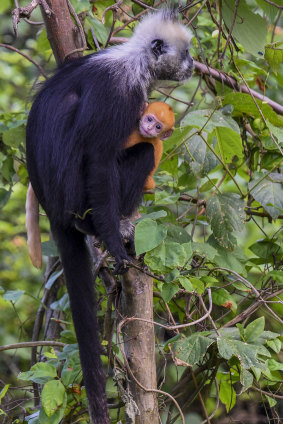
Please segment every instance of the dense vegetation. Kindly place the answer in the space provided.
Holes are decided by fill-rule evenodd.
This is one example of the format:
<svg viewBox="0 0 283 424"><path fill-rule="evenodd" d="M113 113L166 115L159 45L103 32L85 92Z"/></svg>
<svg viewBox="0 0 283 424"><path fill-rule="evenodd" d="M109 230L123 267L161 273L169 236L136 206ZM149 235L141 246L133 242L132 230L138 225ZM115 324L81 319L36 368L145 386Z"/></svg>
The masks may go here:
<svg viewBox="0 0 283 424"><path fill-rule="evenodd" d="M279 423L283 417L281 332L282 328L283 259L281 220L283 216L282 162L283 142L283 26L282 0L201 0L197 2L181 1L183 23L192 25L192 55L198 62L206 65L202 74L198 65L192 79L183 86L165 85L152 93L151 98L166 101L174 107L177 124L173 136L164 143L164 155L155 179L157 186L155 192L145 194L136 228L136 251L140 258L139 267L154 278L154 315L158 389L171 394L178 403L187 424L240 422ZM86 398L83 388L77 347L69 311L68 299L62 279L62 271L55 257L56 249L48 234L48 222L43 212L40 221L45 259L49 261L45 277L30 265L26 243L24 205L28 179L25 163L25 126L34 88L56 66L44 25L32 25L21 20L17 39L13 33L11 15L14 5L12 0L1 0L0 113L0 282L0 344L8 348L0 355L0 415L4 423L63 423L87 422ZM88 49L85 55L103 47L117 37L129 37L141 14L163 1L119 1L117 8L111 8L115 1L71 0L85 31ZM118 317L115 298L112 307L101 280L96 280L103 345L108 355L103 357L108 374L107 389L113 422L134 423L133 400L127 389L127 372L117 334ZM38 354L32 349L32 366L30 370L31 348L8 349L9 344L50 338L50 333L66 346L61 351L58 346L38 348ZM179 411L172 399L159 395L159 411L163 423L182 422ZM225 78L212 77L210 67L219 70ZM42 20L39 8L32 13L32 21ZM45 299L54 287L56 298ZM267 97L260 101L251 90ZM233 78L234 90L226 81Z"/></svg>

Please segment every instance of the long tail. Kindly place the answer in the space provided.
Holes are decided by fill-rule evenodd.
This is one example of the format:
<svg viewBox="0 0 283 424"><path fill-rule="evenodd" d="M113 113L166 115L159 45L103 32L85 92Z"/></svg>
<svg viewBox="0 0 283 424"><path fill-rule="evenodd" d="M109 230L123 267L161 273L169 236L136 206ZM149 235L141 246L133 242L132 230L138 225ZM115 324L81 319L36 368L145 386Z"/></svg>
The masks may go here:
<svg viewBox="0 0 283 424"><path fill-rule="evenodd" d="M29 254L33 265L37 268L42 268L42 249L40 232L39 223L39 204L36 196L30 183L29 185L26 200L26 219L27 239Z"/></svg>
<svg viewBox="0 0 283 424"><path fill-rule="evenodd" d="M83 373L83 376L89 403L89 410L92 424L110 424L105 391L105 381L100 356L101 350L98 331L98 322L96 316L96 308L94 294L94 284L89 253L85 242L84 235L72 229L64 231L52 228L53 235L58 245L59 250L65 274L66 282L69 295L72 315L78 342Z"/></svg>

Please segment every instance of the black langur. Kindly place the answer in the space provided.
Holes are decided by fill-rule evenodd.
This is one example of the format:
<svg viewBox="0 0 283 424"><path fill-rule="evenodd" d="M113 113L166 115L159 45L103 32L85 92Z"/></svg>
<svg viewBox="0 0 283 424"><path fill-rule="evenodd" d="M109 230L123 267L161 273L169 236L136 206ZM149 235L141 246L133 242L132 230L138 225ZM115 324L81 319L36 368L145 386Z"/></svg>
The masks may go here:
<svg viewBox="0 0 283 424"><path fill-rule="evenodd" d="M177 19L172 11L161 11L145 18L138 26L133 36L125 43L73 61L62 66L45 84L34 101L27 124L27 163L30 180L36 196L49 218L53 235L58 247L63 266L80 353L84 382L88 398L91 423L109 424L104 378L100 357L101 350L98 337L98 323L94 312L95 306L91 265L84 234L76 229L76 213L83 215L86 210L91 209L91 232L104 242L107 248L116 260L116 272L122 272L128 258L120 232L120 218L130 216L140 201L146 178L154 166L154 149L151 143L140 143L128 149L123 149L127 139L136 126L148 94L157 79L183 81L192 75L193 61L189 53L190 33Z"/></svg>

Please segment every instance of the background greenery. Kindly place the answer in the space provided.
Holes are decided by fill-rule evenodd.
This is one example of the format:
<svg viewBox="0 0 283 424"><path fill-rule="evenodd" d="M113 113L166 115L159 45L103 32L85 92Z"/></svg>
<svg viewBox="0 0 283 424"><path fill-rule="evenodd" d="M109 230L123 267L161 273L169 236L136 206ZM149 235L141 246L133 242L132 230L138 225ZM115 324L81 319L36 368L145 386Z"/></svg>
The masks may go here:
<svg viewBox="0 0 283 424"><path fill-rule="evenodd" d="M150 272L155 275L154 320L171 324L189 323L202 317L210 304L210 293L213 309L207 319L180 331L156 331L157 374L161 388L176 397L188 423L201 423L205 417L214 414L210 422L221 423L231 422L235 419L253 423L280 422L283 416L281 385L283 368L281 348L282 314L282 230L283 200L282 181L283 117L275 112L265 103L257 101L247 94L239 93L212 79L195 73L192 79L181 87L170 85L152 93L151 99L165 100L173 106L177 121L175 133L164 145L164 157L155 178L157 185L155 193L146 194L141 208L142 218L136 226L136 253L143 255ZM45 284L51 285L56 281L53 273L45 282L42 272L31 267L26 244L24 205L28 179L25 163L25 125L34 87L45 79L36 66L17 52L1 46L0 65L0 215L0 345L30 340ZM199 1L183 13L184 24L192 20L192 54L195 59L235 77L239 84L245 84L283 105L283 29L282 10L264 0ZM50 348L44 350L47 361L38 363L30 372L30 349L7 350L1 353L0 368L0 398L3 423L39 422L44 423L71 422L86 420L85 395L80 385L81 377L76 344L69 344L60 355ZM14 2L2 0L0 5L1 19L1 43L14 46L34 60L49 74L56 65L43 26L20 22L18 39L13 32L11 18ZM71 0L83 23L89 50L85 53L90 54L98 43L101 49L107 41L114 14L109 9L102 24L104 9L116 3L111 0L103 1ZM138 16L146 8L130 1L124 1L117 13L113 36L129 37L137 20L125 26L130 17ZM61 324L63 343L75 343L65 291L62 286L52 309L66 313ZM163 399L159 404L163 423L181 422L174 407ZM31 382L43 384L41 412L33 408ZM107 307L107 298L103 286L98 282L99 313L102 326ZM113 404L120 405L120 393L110 376L107 385L107 394ZM119 406L110 410L113 422L124 420L125 408ZM40 222L43 241L48 240L48 222L43 213ZM121 359L115 335L111 355ZM236 3L239 7L232 34L229 35ZM32 16L32 20L42 20L37 9ZM52 254L52 245L45 245L45 253ZM50 402L50 395L55 393L56 403ZM155 1L143 1L153 7ZM275 4L282 5L281 0L273 0ZM180 1L184 7L191 2Z"/></svg>

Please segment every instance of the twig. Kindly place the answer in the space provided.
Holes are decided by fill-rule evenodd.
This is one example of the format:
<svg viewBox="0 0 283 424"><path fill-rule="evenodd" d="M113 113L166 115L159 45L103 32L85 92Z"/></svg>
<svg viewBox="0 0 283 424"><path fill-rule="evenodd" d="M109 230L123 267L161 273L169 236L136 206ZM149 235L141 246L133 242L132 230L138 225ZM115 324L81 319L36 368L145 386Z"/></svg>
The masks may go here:
<svg viewBox="0 0 283 424"><path fill-rule="evenodd" d="M24 21L31 25L43 25L44 23L44 21L33 21L27 18L24 18ZM18 0L14 0L14 1L16 8L19 8L19 5Z"/></svg>
<svg viewBox="0 0 283 424"><path fill-rule="evenodd" d="M252 386L249 388L257 391L267 396L269 396L276 399L283 399L283 396L272 394L274 393L267 392L258 388L254 386Z"/></svg>
<svg viewBox="0 0 283 424"><path fill-rule="evenodd" d="M20 7L15 8L12 12L12 19L14 32L17 38L18 34L18 23L20 22L20 18L29 18L32 12L36 7L40 5L42 6L45 13L49 18L53 12L52 10L47 3L46 0L32 0L27 6L22 8Z"/></svg>
<svg viewBox="0 0 283 424"><path fill-rule="evenodd" d="M12 344L1 346L0 347L0 351L4 351L13 349L24 348L42 346L53 346L62 347L66 346L66 344L61 342L51 341L35 341L31 342L23 342Z"/></svg>
<svg viewBox="0 0 283 424"><path fill-rule="evenodd" d="M270 0L264 0L264 1L277 8L281 10L283 10L283 6L278 5L278 4L273 2Z"/></svg>
<svg viewBox="0 0 283 424"><path fill-rule="evenodd" d="M36 66L42 75L47 79L47 75L42 67L35 61L30 57L21 51L14 47L10 45L6 44L0 43L0 47L2 47L13 51L16 52L21 55Z"/></svg>

